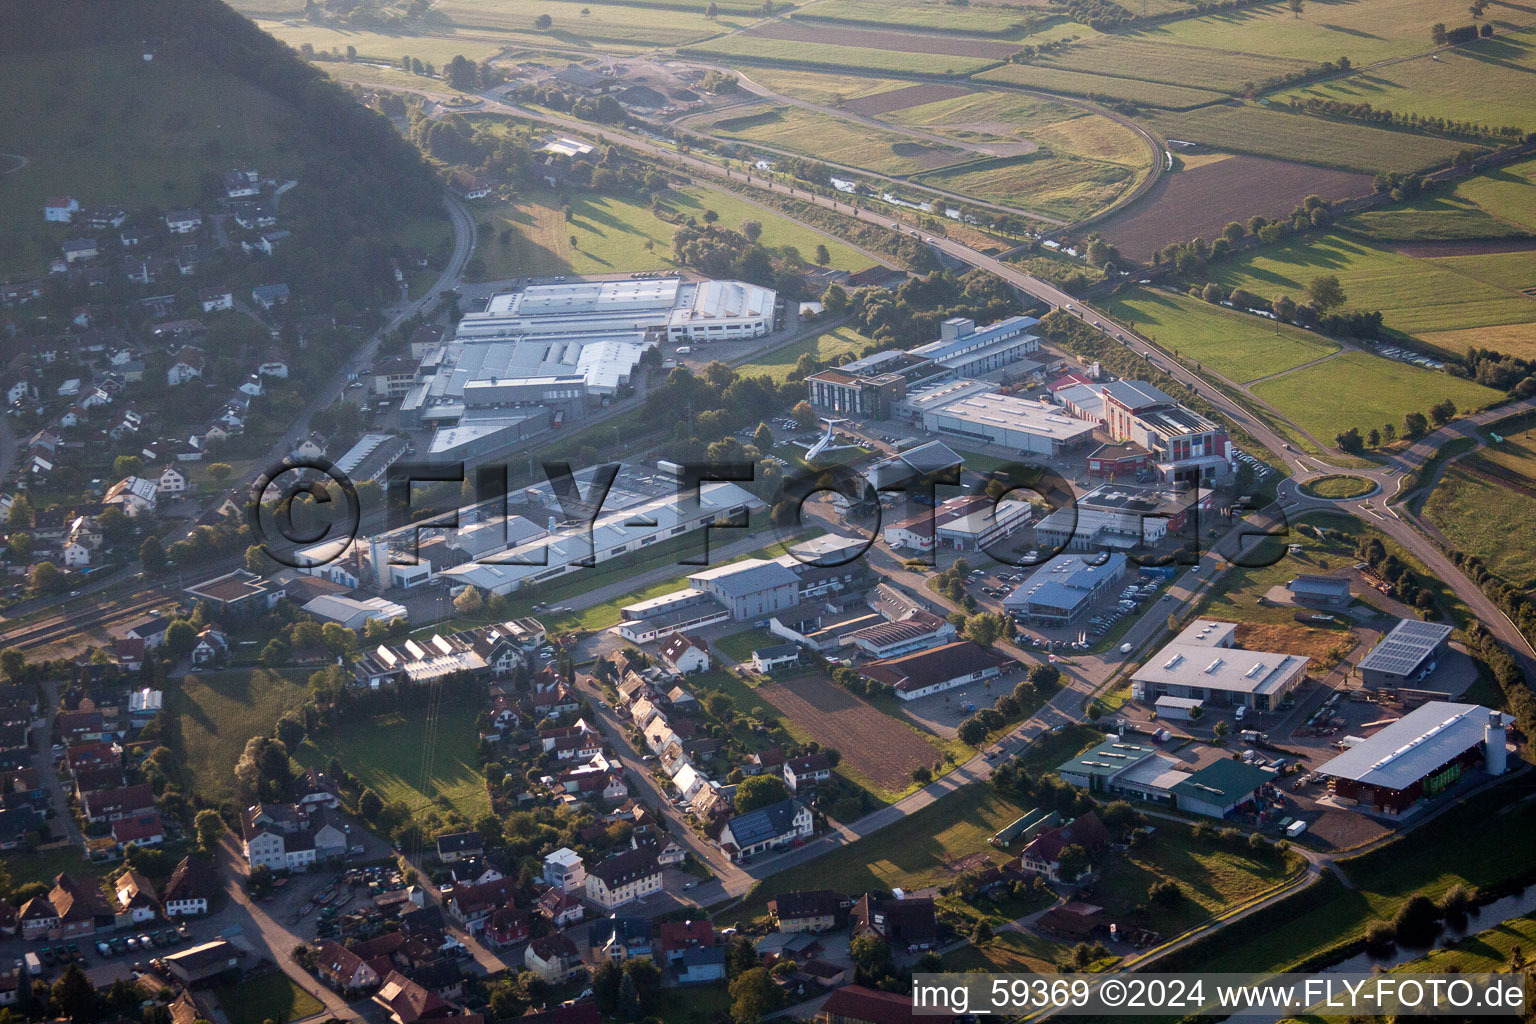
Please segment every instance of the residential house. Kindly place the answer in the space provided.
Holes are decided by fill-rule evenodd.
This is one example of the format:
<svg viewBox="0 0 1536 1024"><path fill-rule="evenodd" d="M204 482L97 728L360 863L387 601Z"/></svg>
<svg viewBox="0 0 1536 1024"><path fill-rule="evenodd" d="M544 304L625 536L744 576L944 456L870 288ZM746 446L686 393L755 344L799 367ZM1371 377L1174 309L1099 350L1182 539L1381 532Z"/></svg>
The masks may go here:
<svg viewBox="0 0 1536 1024"><path fill-rule="evenodd" d="M129 869L116 879L114 889L119 904L131 923L136 924L154 920L159 916L160 904L151 882L136 870Z"/></svg>
<svg viewBox="0 0 1536 1024"><path fill-rule="evenodd" d="M203 222L203 217L200 210L192 209L181 209L167 212L164 218L167 229L171 234L188 234L193 233L201 229Z"/></svg>
<svg viewBox="0 0 1536 1024"><path fill-rule="evenodd" d="M818 752L813 754L803 755L791 758L785 761L783 769L784 780L791 793L799 793L803 790L814 789L816 785L829 779L832 771L832 765L826 753Z"/></svg>
<svg viewBox="0 0 1536 1024"><path fill-rule="evenodd" d="M800 658L800 649L795 643L784 643L753 650L751 654L750 663L755 671L761 674L768 674L779 668L797 663Z"/></svg>
<svg viewBox="0 0 1536 1024"><path fill-rule="evenodd" d="M454 885L448 898L448 913L472 934L478 933L486 920L496 910L511 904L517 888L516 879L502 878L485 883L472 885Z"/></svg>
<svg viewBox="0 0 1536 1024"><path fill-rule="evenodd" d="M789 799L731 818L722 828L719 839L720 848L734 861L740 861L766 851L780 848L810 837L814 830L813 817L808 807L794 799Z"/></svg>
<svg viewBox="0 0 1536 1024"><path fill-rule="evenodd" d="M723 948L712 947L681 950L666 957L666 966L680 985L717 983L726 979L726 952Z"/></svg>
<svg viewBox="0 0 1536 1024"><path fill-rule="evenodd" d="M638 899L642 899L660 891L662 887L662 870L651 850L632 849L597 863L587 870L585 882L587 899L610 911Z"/></svg>
<svg viewBox="0 0 1536 1024"><path fill-rule="evenodd" d="M1109 846L1112 837L1097 815L1090 810L1066 825L1040 832L1021 852L1019 863L1021 869L1043 875L1054 882L1073 884L1092 874L1093 864L1091 860L1072 878L1063 877L1061 855L1068 847L1080 847L1091 856Z"/></svg>
<svg viewBox="0 0 1536 1024"><path fill-rule="evenodd" d="M593 962L599 964L610 961L622 963L634 959L653 959L654 941L650 919L639 917L621 917L615 914L594 921L588 925L588 946Z"/></svg>
<svg viewBox="0 0 1536 1024"><path fill-rule="evenodd" d="M578 949L563 933L554 932L529 942L524 954L524 963L527 968L546 982L553 985L562 984L582 968Z"/></svg>
<svg viewBox="0 0 1536 1024"><path fill-rule="evenodd" d="M531 933L531 921L527 912L512 906L507 906L494 911L486 921L482 934L482 940L492 948L503 948L527 941Z"/></svg>
<svg viewBox="0 0 1536 1024"><path fill-rule="evenodd" d="M208 913L214 894L218 886L218 879L211 863L199 855L188 855L179 862L165 888L162 898L162 904L167 917L201 916Z"/></svg>
<svg viewBox="0 0 1536 1024"><path fill-rule="evenodd" d="M164 829L162 820L158 810L150 810L120 818L112 823L110 833L114 841L121 847L158 845L164 841Z"/></svg>
<svg viewBox="0 0 1536 1024"><path fill-rule="evenodd" d="M154 479L135 476L127 476L109 488L102 500L103 507L115 507L131 518L148 513L152 513L156 510L158 498L158 484Z"/></svg>
<svg viewBox="0 0 1536 1024"><path fill-rule="evenodd" d="M44 212L45 221L56 223L71 223L74 215L81 210L79 202L72 197L50 197L45 201Z"/></svg>
<svg viewBox="0 0 1536 1024"><path fill-rule="evenodd" d="M358 954L333 941L321 943L315 953L314 972L332 988L340 993L375 988L382 980L377 972Z"/></svg>
<svg viewBox="0 0 1536 1024"><path fill-rule="evenodd" d="M536 911L556 928L563 928L575 923L579 923L585 916L585 907L575 895L557 887L550 889L540 896L536 904Z"/></svg>
<svg viewBox="0 0 1536 1024"><path fill-rule="evenodd" d="M166 372L167 385L172 386L180 386L195 378L201 378L206 364L204 353L196 347L188 345L180 348L172 358Z"/></svg>
<svg viewBox="0 0 1536 1024"><path fill-rule="evenodd" d="M711 664L711 660L707 645L703 640L682 632L674 632L663 640L660 649L660 657L676 674L685 675L708 670Z"/></svg>
<svg viewBox="0 0 1536 1024"><path fill-rule="evenodd" d="M114 922L115 915L93 878L78 878L62 873L55 877L55 884L48 894L35 897L20 909L21 932L24 939L33 940L44 938L55 940L93 934L99 927L108 927Z"/></svg>
<svg viewBox="0 0 1536 1024"><path fill-rule="evenodd" d="M189 481L187 474L174 464L168 464L161 468L158 481L158 493L164 495L178 495L183 493L188 489Z"/></svg>
<svg viewBox="0 0 1536 1024"><path fill-rule="evenodd" d="M264 310L270 310L275 307L288 304L290 297L290 291L288 285L284 283L257 286L252 289L252 301Z"/></svg>
<svg viewBox="0 0 1536 1024"><path fill-rule="evenodd" d="M880 899L867 894L854 903L851 913L854 936L871 933L881 936L895 951L915 952L931 949L937 944L938 935L934 904L931 899L914 898L898 899Z"/></svg>
<svg viewBox="0 0 1536 1024"><path fill-rule="evenodd" d="M118 788L85 792L80 799L81 815L86 821L94 824L109 823L126 817L140 814L154 807L154 797L151 785L146 783Z"/></svg>
<svg viewBox="0 0 1536 1024"><path fill-rule="evenodd" d="M202 311L208 313L233 309L233 293L228 287L217 287L215 288L203 288L198 291L198 300Z"/></svg>
<svg viewBox="0 0 1536 1024"><path fill-rule="evenodd" d="M393 969L384 979L378 991L372 998L372 1002L383 1010L385 1018L393 1024L416 1024L421 1021L431 1021L457 1016L457 1008L447 1000Z"/></svg>
<svg viewBox="0 0 1536 1024"><path fill-rule="evenodd" d="M223 180L225 194L228 199L243 199L261 195L261 183L258 171L254 169L232 169L224 173Z"/></svg>
<svg viewBox="0 0 1536 1024"><path fill-rule="evenodd" d="M951 1012L941 1012L920 1016L915 1013L910 995L872 989L859 985L849 985L833 990L814 1019L817 1024L905 1024L909 1022L948 1024L957 1016Z"/></svg>
<svg viewBox="0 0 1536 1024"><path fill-rule="evenodd" d="M484 838L477 830L441 836L436 841L437 858L442 862L450 864L467 857L479 857L484 855Z"/></svg>
<svg viewBox="0 0 1536 1024"><path fill-rule="evenodd" d="M768 901L768 909L778 931L788 933L808 932L817 933L835 930L844 926L852 909L853 900L846 895L829 890L809 890L781 893Z"/></svg>

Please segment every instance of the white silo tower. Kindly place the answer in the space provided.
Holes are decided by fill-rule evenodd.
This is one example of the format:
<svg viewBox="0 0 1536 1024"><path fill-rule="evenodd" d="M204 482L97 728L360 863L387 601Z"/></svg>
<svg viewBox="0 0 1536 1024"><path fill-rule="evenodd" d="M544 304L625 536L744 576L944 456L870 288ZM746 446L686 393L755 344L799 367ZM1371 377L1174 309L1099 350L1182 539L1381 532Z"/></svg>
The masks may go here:
<svg viewBox="0 0 1536 1024"><path fill-rule="evenodd" d="M1499 776L1505 773L1507 766L1506 733L1503 715L1495 710L1491 710L1485 730L1485 771L1492 776Z"/></svg>

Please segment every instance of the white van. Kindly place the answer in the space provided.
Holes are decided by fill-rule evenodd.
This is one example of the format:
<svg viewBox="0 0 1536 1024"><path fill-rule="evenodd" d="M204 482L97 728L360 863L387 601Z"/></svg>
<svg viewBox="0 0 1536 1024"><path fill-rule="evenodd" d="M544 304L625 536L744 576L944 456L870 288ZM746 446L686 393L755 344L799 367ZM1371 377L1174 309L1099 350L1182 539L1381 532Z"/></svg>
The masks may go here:
<svg viewBox="0 0 1536 1024"><path fill-rule="evenodd" d="M675 351L677 355L686 355L691 354L692 350L691 346L684 345L682 346L678 346Z"/></svg>

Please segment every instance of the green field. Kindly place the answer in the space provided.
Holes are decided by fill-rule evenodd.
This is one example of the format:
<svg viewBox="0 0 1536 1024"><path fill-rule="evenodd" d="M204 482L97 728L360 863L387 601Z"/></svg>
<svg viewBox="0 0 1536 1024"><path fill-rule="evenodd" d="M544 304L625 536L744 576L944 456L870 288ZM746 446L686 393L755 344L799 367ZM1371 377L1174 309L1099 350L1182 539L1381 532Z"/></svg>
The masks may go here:
<svg viewBox="0 0 1536 1024"><path fill-rule="evenodd" d="M284 20L258 20L259 28L297 49L308 43L317 52L346 54L348 46L354 47L360 61L375 61L398 65L402 56L410 56L425 63L432 63L440 73L455 55L460 55L477 62L490 58L505 47L507 41L499 33L473 30L415 35L353 29L300 22L285 25ZM417 77L418 86L446 87L444 83ZM322 63L322 67L333 68L332 63Z"/></svg>
<svg viewBox="0 0 1536 1024"><path fill-rule="evenodd" d="M441 797L471 821L490 810L484 779L477 765L478 735L476 724L479 708L475 705L443 707L436 721L435 749L429 773L423 762L428 720L425 710L386 714L349 723L309 737L295 755L304 766L323 768L332 756L339 757L346 769L356 775L364 786L373 788L386 802L402 801L415 811L426 808L433 797Z"/></svg>
<svg viewBox="0 0 1536 1024"><path fill-rule="evenodd" d="M669 7L594 3L587 0L438 0L432 7L433 15L446 21L453 32L489 31L554 45L615 48L639 48L649 45L676 46L747 26L761 17L760 10L747 14L722 4L718 18L708 19L702 9L674 10ZM547 13L554 23L548 31L535 31L534 20Z"/></svg>
<svg viewBox="0 0 1536 1024"><path fill-rule="evenodd" d="M1350 232L1372 240L1399 242L1497 238L1517 236L1527 233L1521 226L1492 216L1470 199L1458 194L1441 194L1384 209L1364 211L1341 222Z"/></svg>
<svg viewBox="0 0 1536 1024"><path fill-rule="evenodd" d="M1349 103L1370 103L1374 108L1487 125L1492 128L1515 126L1527 131L1536 130L1536 104L1530 101L1531 77L1536 71L1536 47L1528 31L1479 40L1435 55L1435 59L1425 56L1373 69L1345 78L1317 83L1272 97L1277 103L1312 97Z"/></svg>
<svg viewBox="0 0 1536 1024"><path fill-rule="evenodd" d="M233 770L250 737L270 734L282 713L299 707L309 692L306 681L309 673L302 670L271 671L259 668L202 673L185 676L168 697L171 708L179 719L186 769L193 777L194 791L215 805L238 796Z"/></svg>
<svg viewBox="0 0 1536 1024"><path fill-rule="evenodd" d="M1161 135L1205 144L1227 151L1283 159L1360 172L1412 171L1446 163L1469 142L1414 134L1354 122L1330 120L1246 103L1226 103L1187 112L1150 111L1143 119Z"/></svg>
<svg viewBox="0 0 1536 1024"><path fill-rule="evenodd" d="M284 973L275 969L270 973L234 984L215 987L213 993L230 1024L262 1024L266 1021L294 1021L317 1015L324 1010L323 1004L311 994L300 988Z"/></svg>
<svg viewBox="0 0 1536 1024"><path fill-rule="evenodd" d="M1429 261L1436 266L1511 292L1527 293L1536 286L1536 249L1512 253L1498 253L1436 258ZM1536 309L1532 316L1536 319Z"/></svg>
<svg viewBox="0 0 1536 1024"><path fill-rule="evenodd" d="M871 27L932 29L992 36L1010 34L1024 22L1025 13L1013 5L974 3L961 6L941 0L824 0L797 17L809 22L821 19L866 24Z"/></svg>
<svg viewBox="0 0 1536 1024"><path fill-rule="evenodd" d="M838 327L754 357L752 361L736 368L739 375L745 377L767 375L782 384L803 354L811 354L817 361L825 363L849 353L856 355L874 342L849 327Z"/></svg>
<svg viewBox="0 0 1536 1024"><path fill-rule="evenodd" d="M291 107L257 88L192 57L168 51L145 63L138 45L41 55L12 54L0 70L0 108L5 126L0 152L26 157L26 167L0 177L0 275L39 275L70 230L69 225L45 224L41 210L48 196L72 195L84 206L173 207L197 203L204 174L238 165L256 166L267 176L296 175L311 156L324 158L323 151L306 150L307 135Z"/></svg>
<svg viewBox="0 0 1536 1024"><path fill-rule="evenodd" d="M1274 323L1185 296L1147 289L1128 290L1105 304L1106 313L1134 324L1136 329L1154 339L1160 347L1177 352L1180 358L1207 367L1237 384L1288 370L1338 351L1339 345L1300 329Z"/></svg>
<svg viewBox="0 0 1536 1024"><path fill-rule="evenodd" d="M1492 216L1520 225L1530 231L1536 231L1536 159L1496 169L1458 184L1453 193L1472 201Z"/></svg>
<svg viewBox="0 0 1536 1024"><path fill-rule="evenodd" d="M782 641L766 630L754 628L732 633L712 641L711 646L738 663L749 661L754 650L777 644Z"/></svg>
<svg viewBox="0 0 1536 1024"><path fill-rule="evenodd" d="M1243 287L1271 301L1285 293L1300 301L1309 282L1323 275L1337 275L1344 289L1348 308L1381 311L1388 328L1413 333L1536 321L1536 300L1457 269L1446 260L1422 260L1374 247L1336 234L1265 247L1244 258L1219 265L1214 276L1225 287ZM1511 254L1510 263L1529 262L1529 254Z"/></svg>
<svg viewBox="0 0 1536 1024"><path fill-rule="evenodd" d="M1314 478L1301 485L1301 489L1306 493L1318 497L1333 499L1347 499L1357 497L1372 491L1376 485L1367 479L1349 474L1333 474Z"/></svg>
<svg viewBox="0 0 1536 1024"><path fill-rule="evenodd" d="M1231 92L1240 92L1246 84L1302 70L1321 62L1285 57L1215 49L1151 39L1112 35L1098 37L1041 58L1039 63L1045 66L1102 75Z"/></svg>
<svg viewBox="0 0 1536 1024"><path fill-rule="evenodd" d="M896 79L885 79L871 76L770 67L752 68L749 77L754 81L777 93L821 105L840 106L843 102L907 87L911 83Z"/></svg>
<svg viewBox="0 0 1536 1024"><path fill-rule="evenodd" d="M907 175L967 158L965 151L920 140L892 131L885 131L825 114L796 107L778 107L752 114L735 115L716 121L704 129L727 138L758 144L888 175Z"/></svg>
<svg viewBox="0 0 1536 1024"><path fill-rule="evenodd" d="M1400 428L1404 414L1413 411L1423 412L1442 399L1450 398L1462 412L1476 410L1502 398L1501 393L1464 379L1356 351L1349 351L1325 363L1289 373L1253 386L1254 393L1325 444L1352 426L1364 432L1389 422Z"/></svg>
<svg viewBox="0 0 1536 1024"><path fill-rule="evenodd" d="M490 221L493 230L481 233L475 254L485 265L477 280L499 280L519 276L662 270L675 268L670 246L676 226L655 216L646 200L579 192L568 197L572 219L565 220L554 192L529 188L513 202L475 204L471 211L477 221ZM872 261L845 244L732 195L699 187L666 192L663 202L682 215L700 218L707 208L719 213L722 225L734 228L744 220L756 220L764 226L760 241L772 248L794 245L808 261L819 243L828 246L832 266L853 271L869 267Z"/></svg>
<svg viewBox="0 0 1536 1024"><path fill-rule="evenodd" d="M1518 589L1528 589L1536 584L1536 540L1529 529L1536 512L1536 498L1498 479L1471 472L1454 463L1447 470L1424 504L1424 514L1458 550L1481 557L1490 570Z"/></svg>
<svg viewBox="0 0 1536 1024"><path fill-rule="evenodd" d="M909 73L935 75L968 75L996 65L998 61L961 56L873 49L832 44L814 43L737 34L689 47L682 51L686 54L746 59L747 64L759 60L771 60L832 68L868 69L877 72Z"/></svg>
<svg viewBox="0 0 1536 1024"><path fill-rule="evenodd" d="M1078 219L1103 209L1131 190L1139 175L1124 165L1058 154L1044 147L1026 156L997 158L917 175L915 181L997 203L1061 218Z"/></svg>
<svg viewBox="0 0 1536 1024"><path fill-rule="evenodd" d="M882 114L885 119L967 141L985 142L1001 138L1028 138L1051 147L1054 151L1141 168L1148 166L1151 156L1141 137L1123 124L1067 103L1005 90L972 93Z"/></svg>
<svg viewBox="0 0 1536 1024"><path fill-rule="evenodd" d="M1003 83L1072 96L1091 96L1126 101L1174 110L1207 104L1223 98L1221 93L1194 87L1148 82L1137 79L1089 73L1049 66L1021 64L1006 64L976 76L978 81Z"/></svg>
<svg viewBox="0 0 1536 1024"><path fill-rule="evenodd" d="M1430 28L1438 22L1451 26L1469 23L1467 5L1456 0L1339 0L1308 3L1298 18L1283 1L1171 22L1127 33L1130 38L1185 43L1220 50L1303 60L1314 63L1346 56L1357 66L1425 51L1432 46ZM1536 23L1536 10L1524 5L1502 4L1488 12L1487 19L1500 29Z"/></svg>

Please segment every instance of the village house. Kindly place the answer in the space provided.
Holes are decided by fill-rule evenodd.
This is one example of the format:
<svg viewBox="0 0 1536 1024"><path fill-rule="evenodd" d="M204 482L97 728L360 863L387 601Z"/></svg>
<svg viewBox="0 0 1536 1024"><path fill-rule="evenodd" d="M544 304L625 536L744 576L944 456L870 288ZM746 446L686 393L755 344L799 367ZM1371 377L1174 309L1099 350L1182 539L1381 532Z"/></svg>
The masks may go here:
<svg viewBox="0 0 1536 1024"><path fill-rule="evenodd" d="M660 891L662 887L662 870L650 850L630 850L599 862L587 869L585 882L587 899L610 911L638 899L642 899Z"/></svg>
<svg viewBox="0 0 1536 1024"><path fill-rule="evenodd" d="M829 757L824 753L820 752L791 758L785 761L783 771L784 780L791 793L799 793L803 790L814 789L818 783L828 780L831 776L832 766Z"/></svg>
<svg viewBox="0 0 1536 1024"><path fill-rule="evenodd" d="M660 657L676 674L685 675L709 670L711 662L707 644L702 640L682 632L676 632L663 639L660 650Z"/></svg>

